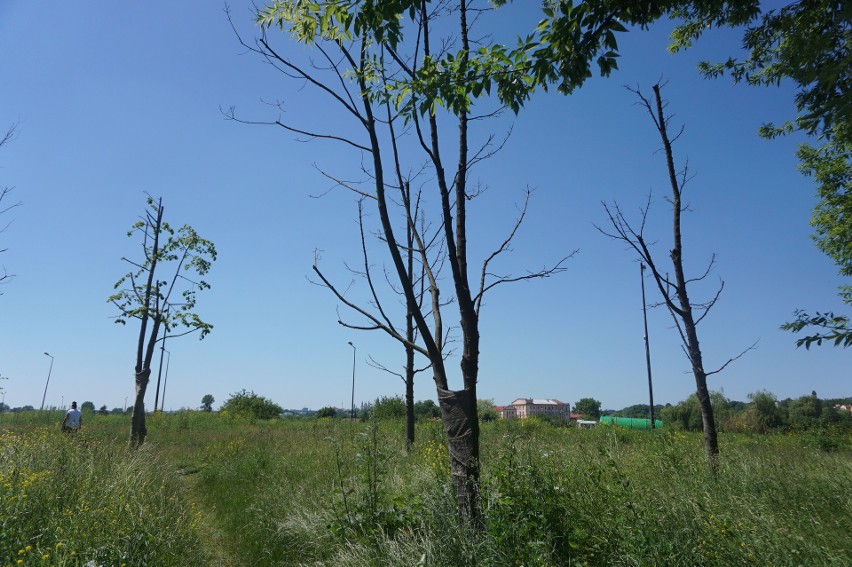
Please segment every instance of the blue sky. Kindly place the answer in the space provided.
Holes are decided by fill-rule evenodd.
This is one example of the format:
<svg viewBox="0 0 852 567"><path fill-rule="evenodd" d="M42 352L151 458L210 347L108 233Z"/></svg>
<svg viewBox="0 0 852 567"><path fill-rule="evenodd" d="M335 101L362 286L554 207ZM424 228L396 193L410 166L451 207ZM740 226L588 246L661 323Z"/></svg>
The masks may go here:
<svg viewBox="0 0 852 567"><path fill-rule="evenodd" d="M113 408L132 400L136 327L114 325L115 310L105 300L125 268L120 259L139 250L124 234L144 209L145 192L163 196L167 219L174 225L189 223L218 246L219 258L208 278L213 287L199 297L198 311L216 327L203 342L189 336L172 342L166 408L197 407L203 395L212 393L218 404L245 387L288 407L349 406L353 342L356 346L356 402L402 393L401 381L365 364L368 355L393 368L403 365L402 349L382 334L350 331L337 325L337 301L325 290L308 282L315 249L322 251L322 268L339 282L349 281L342 263L358 261L355 198L339 190L315 200L331 186L317 167L354 178L359 157L334 143L303 143L280 129L227 122L219 110L233 105L245 119L275 119L269 101L283 100L288 120L337 124L325 101L279 76L237 43L220 4L204 1L130 3L105 9L93 3L42 5L22 0L0 2L0 57L4 87L0 91L0 126L18 122L18 138L0 151L0 181L24 204L7 215L12 224L0 237L1 263L16 276L0 297L0 366L7 405L40 405L52 353L55 358L46 405L86 400ZM519 396L552 397L572 402L591 395L614 409L647 400L638 266L625 247L602 236L594 227L606 220L600 202L617 200L626 211L638 211L650 191L658 197L666 193L664 164L654 129L623 84L646 89L663 76L675 122L687 126L675 151L696 175L686 194L693 210L683 221L687 261L695 274L714 251L719 255L711 286L694 292L710 294L719 277L727 283L721 300L699 329L707 367L712 370L759 339L759 347L711 379L711 388L741 400L755 390L768 389L784 399L816 391L823 397L850 396L848 353L833 348L795 349L794 336L777 329L798 308L840 310L836 267L812 245L808 220L814 200L812 183L796 171L796 137L769 142L756 137L759 124L793 116L793 91L789 88L751 88L702 79L694 68L700 59L726 57L736 47L735 33L711 32L694 50L672 56L664 50L673 24L663 21L649 31L621 34L622 68L608 79L595 79L571 97L539 93L517 117L503 116L484 131L513 132L504 150L473 174L488 190L470 205L472 252L480 257L502 241L526 185L536 189L526 223L500 270L515 273L538 268L578 249L564 274L550 279L497 288L482 307L480 397L506 403ZM695 389L668 314L658 308L648 313L656 401L676 403ZM507 33L535 21L534 3L515 2L495 21L495 32ZM660 254L665 254L671 214L661 199L655 198L647 233L658 235ZM253 33L249 3L232 2L233 19L244 34ZM434 397L434 382L423 374L416 386L417 399Z"/></svg>

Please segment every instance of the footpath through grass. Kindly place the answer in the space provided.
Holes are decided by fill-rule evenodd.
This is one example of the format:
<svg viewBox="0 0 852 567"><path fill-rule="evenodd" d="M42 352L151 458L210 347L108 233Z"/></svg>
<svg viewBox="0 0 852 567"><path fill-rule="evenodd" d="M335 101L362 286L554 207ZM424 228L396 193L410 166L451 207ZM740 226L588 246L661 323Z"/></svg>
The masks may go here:
<svg viewBox="0 0 852 567"><path fill-rule="evenodd" d="M419 423L418 440L410 456L404 452L403 423L357 424L334 420L280 420L252 423L198 411L151 418L148 443L138 452L126 450L127 417L92 415L81 435L61 435L57 415L51 428L34 417L0 421L0 565L82 565L93 559L99 565L319 565L384 566L533 565L612 566L849 565L852 554L852 507L847 490L852 484L852 444L848 434L824 431L792 436L722 436L719 472L709 476L699 435L667 431L580 430L527 420L483 424L483 502L486 530L473 533L457 523L440 423Z"/></svg>

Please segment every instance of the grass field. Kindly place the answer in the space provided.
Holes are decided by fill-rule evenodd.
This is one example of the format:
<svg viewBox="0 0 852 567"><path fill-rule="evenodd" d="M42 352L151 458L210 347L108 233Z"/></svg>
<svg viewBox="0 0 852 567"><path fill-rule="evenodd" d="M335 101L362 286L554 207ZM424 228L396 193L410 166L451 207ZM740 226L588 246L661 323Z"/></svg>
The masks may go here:
<svg viewBox="0 0 852 567"><path fill-rule="evenodd" d="M149 420L149 439L140 451L127 450L128 417L88 415L82 432L74 436L59 432L60 414L0 415L0 565L44 565L167 566L362 565L691 566L770 565L839 566L852 564L852 438L832 431L770 436L722 435L718 474L709 475L699 435L671 431L643 432L614 429L576 430L528 420L482 424L484 532L473 532L458 524L449 485L448 461L439 422L420 422L412 454L405 454L403 423L355 424L334 419L251 422L198 411L156 416Z"/></svg>

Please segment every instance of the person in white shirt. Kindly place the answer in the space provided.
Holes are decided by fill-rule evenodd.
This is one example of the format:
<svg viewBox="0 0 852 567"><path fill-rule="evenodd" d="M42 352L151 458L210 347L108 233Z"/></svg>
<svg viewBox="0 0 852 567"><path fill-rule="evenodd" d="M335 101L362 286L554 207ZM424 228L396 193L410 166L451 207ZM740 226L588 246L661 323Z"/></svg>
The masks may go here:
<svg viewBox="0 0 852 567"><path fill-rule="evenodd" d="M72 402L71 407L66 414L62 424L63 431L70 432L76 432L82 427L82 417L81 413L77 408L77 401Z"/></svg>

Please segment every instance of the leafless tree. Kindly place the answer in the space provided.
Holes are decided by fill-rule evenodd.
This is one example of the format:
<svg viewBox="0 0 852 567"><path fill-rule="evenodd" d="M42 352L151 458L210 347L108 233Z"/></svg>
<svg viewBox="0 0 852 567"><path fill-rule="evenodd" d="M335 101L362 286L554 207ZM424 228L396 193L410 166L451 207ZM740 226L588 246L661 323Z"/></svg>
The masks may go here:
<svg viewBox="0 0 852 567"><path fill-rule="evenodd" d="M15 187L3 186L0 189L0 216L21 205L21 201L10 202L10 194ZM14 122L8 129L4 135L0 139L0 148L6 145L14 139L17 126ZM0 284L7 283L15 276L7 272L4 265L0 277ZM12 221L9 221L4 223L0 224L0 234L4 233L8 228ZM7 248L1 248L0 253L5 252ZM3 291L0 291L1 296Z"/></svg>
<svg viewBox="0 0 852 567"><path fill-rule="evenodd" d="M324 273L317 261L312 268L318 279L361 323L339 319L340 323L354 329L382 331L406 347L407 351L423 356L432 370L450 455L453 480L460 518L477 526L480 522L479 489L479 427L476 402L480 345L479 316L485 294L501 284L548 277L563 271L567 257L543 269L518 275L496 273L492 266L508 251L526 213L530 192L526 191L517 219L506 237L483 261L477 275L471 274L468 244L467 204L480 190L469 183L472 166L490 156L500 146L490 134L481 146L470 147L471 126L494 111L475 116L466 104L447 103L448 114L439 120L435 95L421 82L420 67L442 56L456 42L461 58L459 76L464 76L470 46L467 2L440 2L433 6L424 1L414 5L407 44L386 28L361 30L363 35L325 31L309 39L317 61L299 62L277 49L266 33L274 26L310 33L313 14L289 11L285 5L259 11L262 32L254 42L240 41L282 74L314 89L351 118L356 127L354 135L316 131L280 119L268 122L309 140L335 140L361 153L366 184L360 186L325 172L326 176L355 193L378 214L378 234L389 264L386 278L405 298L407 329L399 328L387 308L369 268L364 270L368 290L366 300L356 298ZM409 164L424 160L428 168L428 194L434 209L433 224L422 225L414 216L406 181L401 174L405 155ZM459 335L458 353L463 388L451 389L448 363L456 331ZM433 30L437 18L453 18L455 38L439 37ZM451 293L445 300L438 269L443 264L449 269ZM398 124L407 125L413 143L403 143ZM450 304L457 308L457 325L447 325ZM443 126L452 121L457 134L448 135ZM447 153L444 143L452 137L455 149ZM232 108L225 114L237 120Z"/></svg>
<svg viewBox="0 0 852 567"><path fill-rule="evenodd" d="M671 139L669 132L669 117L664 112L664 105L660 92L660 85L656 83L653 87L654 102L650 101L637 89L629 89L637 95L641 105L649 114L661 138L671 193L669 200L673 214L672 225L673 229L672 246L669 255L674 274L674 279L655 259L645 233L646 223L650 206L650 197L641 212L641 218L638 228L629 222L618 204L603 204L613 231L598 229L609 237L627 243L649 268L653 279L662 297L662 303L670 313L681 339L683 349L690 363L695 382L702 417L705 449L711 468L715 471L715 458L719 452L716 426L707 381L708 377L719 372L756 345L753 345L738 355L728 360L716 370L706 372L699 342L697 327L717 302L725 284L721 281L711 300L703 303L694 303L689 294L690 285L706 279L715 264L715 254L711 258L703 274L692 278L686 277L683 263L682 214L689 209L683 200L683 192L690 178L687 165L677 172L673 155L672 146L684 129Z"/></svg>
<svg viewBox="0 0 852 567"><path fill-rule="evenodd" d="M401 373L376 360L372 356L367 360L370 365L401 379L405 389L406 452L410 452L415 441L414 382L418 374L429 370L429 365L418 367L416 363L416 354L412 345L418 342L418 332L415 324L413 310L406 304L404 294L397 286L390 285L398 297L402 297L405 308L405 333L406 341L403 345L405 352L405 363ZM426 291L426 274L422 268L415 272L417 261L414 245L414 232L411 226L406 226L406 244L404 251L408 275L417 275L414 283L418 300L417 309L422 309ZM416 197L412 198L410 179L401 183L404 193L404 206L408 207L407 216L414 219L420 219L420 234L428 233L425 221L419 212L421 191L417 192ZM362 210L359 205L359 225L361 229L363 254L366 261L366 244L364 240L363 217ZM436 265L442 265L445 258L444 254L436 254ZM365 278L369 279L367 273L370 269L369 262L365 262ZM400 179L402 173L398 171Z"/></svg>

